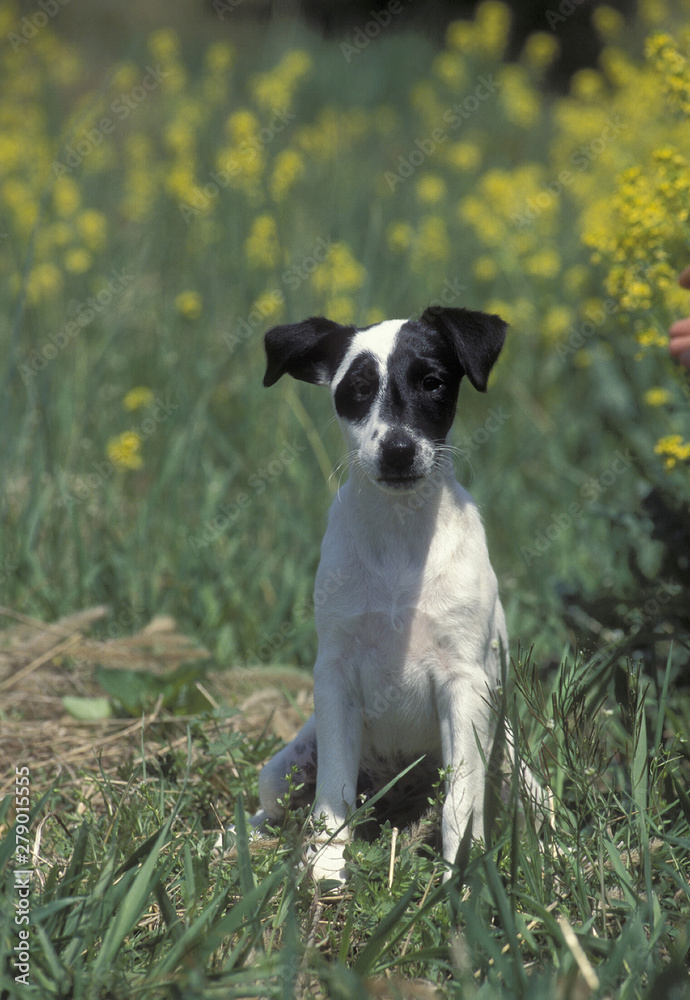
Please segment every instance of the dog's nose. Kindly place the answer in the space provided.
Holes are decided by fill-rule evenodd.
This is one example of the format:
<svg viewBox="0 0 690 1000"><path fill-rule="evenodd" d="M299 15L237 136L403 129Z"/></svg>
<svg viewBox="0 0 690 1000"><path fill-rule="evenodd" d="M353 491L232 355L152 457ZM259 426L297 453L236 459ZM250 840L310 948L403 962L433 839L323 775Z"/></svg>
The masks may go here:
<svg viewBox="0 0 690 1000"><path fill-rule="evenodd" d="M414 461L416 453L416 446L414 440L402 432L395 432L387 434L381 444L381 471L400 474L409 471Z"/></svg>

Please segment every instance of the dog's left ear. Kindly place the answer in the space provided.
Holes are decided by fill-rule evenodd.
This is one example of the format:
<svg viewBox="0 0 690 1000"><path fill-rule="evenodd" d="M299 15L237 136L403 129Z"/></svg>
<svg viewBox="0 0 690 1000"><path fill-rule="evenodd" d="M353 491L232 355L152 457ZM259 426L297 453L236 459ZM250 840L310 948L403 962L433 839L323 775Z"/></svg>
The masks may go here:
<svg viewBox="0 0 690 1000"><path fill-rule="evenodd" d="M277 326L267 331L264 341L267 358L267 367L263 382L266 387L273 385L286 372L297 379L316 384L329 384L336 372L354 332L354 327L347 327L322 317L312 317L299 323Z"/></svg>
<svg viewBox="0 0 690 1000"><path fill-rule="evenodd" d="M507 324L499 316L460 308L431 307L426 309L421 318L438 332L448 338L454 349L461 365L473 386L480 391L486 391L489 374L501 350L505 339Z"/></svg>

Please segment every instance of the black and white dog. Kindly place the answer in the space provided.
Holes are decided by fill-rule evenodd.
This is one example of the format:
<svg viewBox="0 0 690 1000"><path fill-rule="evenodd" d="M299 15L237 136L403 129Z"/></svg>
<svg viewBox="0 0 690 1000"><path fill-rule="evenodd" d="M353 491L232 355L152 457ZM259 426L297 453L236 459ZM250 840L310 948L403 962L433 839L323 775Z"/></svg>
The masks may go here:
<svg viewBox="0 0 690 1000"><path fill-rule="evenodd" d="M312 863L316 879L346 878L343 853L348 821L361 787L380 787L423 754L426 758L411 774L418 772L428 791L440 767L450 769L442 820L443 856L452 863L469 824L475 836L482 836L486 771L495 725L490 694L501 682L501 646L507 650L505 620L478 510L469 494L455 481L448 439L463 375L481 392L504 343L506 325L498 316L454 308L430 308L417 320L392 320L360 330L317 317L271 329L266 335L267 369L263 384L270 387L285 373L307 382L330 386L336 413L349 447L350 477L337 493L331 508L315 585L318 653L314 669L315 712L293 741L268 762L260 774L260 809L254 823L281 817L290 773L315 800L314 812L336 836L324 836Z"/></svg>

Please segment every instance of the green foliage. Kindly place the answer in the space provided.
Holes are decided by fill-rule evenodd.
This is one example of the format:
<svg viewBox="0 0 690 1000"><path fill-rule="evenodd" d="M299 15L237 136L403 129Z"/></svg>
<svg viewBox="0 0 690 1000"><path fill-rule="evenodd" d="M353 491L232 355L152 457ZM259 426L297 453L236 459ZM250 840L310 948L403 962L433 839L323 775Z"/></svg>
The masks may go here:
<svg viewBox="0 0 690 1000"><path fill-rule="evenodd" d="M418 833L402 830L396 840L388 822L374 841L355 839L348 851L351 881L343 892L317 897L307 869L298 865L308 827L300 809L290 816L274 838L254 838L246 817L256 802L257 763L270 749L235 732L223 746L192 726L188 754L202 750L192 771L179 750L175 767L142 760L126 785L101 779L102 810L85 801L81 820L61 800L61 782L50 793L50 813L42 826L44 847L33 867L30 947L31 987L16 985L11 970L17 935L12 906L5 907L0 934L1 985L8 997L199 997L368 997L383 976L400 983L423 978L447 997L630 998L671 1000L689 987L684 964L690 941L690 810L686 790L690 768L682 739L669 742L658 706L671 710L675 698L654 699L639 674L633 673L625 705L617 705L614 676L600 662L564 662L548 686L536 677L528 656L515 663L515 676L527 704L519 746L551 793L540 831L531 824L540 817L528 800L517 836L513 802L498 802L494 843L488 848L476 843L450 880L441 880L446 866ZM227 770L227 754L232 760L226 801L214 803L220 813L235 816L222 856L198 806L215 793L217 769ZM15 897L15 826L8 822L8 798L1 811L6 830L0 846L5 900ZM34 826L46 804L41 801L30 818ZM358 813L365 820L371 802Z"/></svg>

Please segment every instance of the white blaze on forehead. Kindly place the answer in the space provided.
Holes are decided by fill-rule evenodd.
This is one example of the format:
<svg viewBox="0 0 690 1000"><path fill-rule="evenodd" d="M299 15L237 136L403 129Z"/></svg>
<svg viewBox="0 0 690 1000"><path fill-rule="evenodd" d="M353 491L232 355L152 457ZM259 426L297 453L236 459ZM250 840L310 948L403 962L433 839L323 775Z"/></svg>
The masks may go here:
<svg viewBox="0 0 690 1000"><path fill-rule="evenodd" d="M332 387L334 388L348 369L354 358L363 352L367 352L375 357L379 364L379 371L385 372L388 359L393 350L398 332L408 320L404 319L397 319L384 321L367 329L356 332L351 341L348 349L332 381Z"/></svg>

